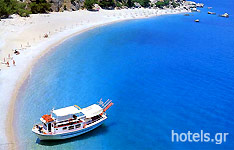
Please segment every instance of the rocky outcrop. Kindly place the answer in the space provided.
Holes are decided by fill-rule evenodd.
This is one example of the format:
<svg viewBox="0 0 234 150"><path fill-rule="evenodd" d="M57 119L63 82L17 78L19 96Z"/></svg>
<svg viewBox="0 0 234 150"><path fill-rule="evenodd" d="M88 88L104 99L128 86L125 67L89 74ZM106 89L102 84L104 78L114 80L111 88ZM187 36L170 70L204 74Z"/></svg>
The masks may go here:
<svg viewBox="0 0 234 150"><path fill-rule="evenodd" d="M83 5L84 4L84 0L48 0L50 1L47 1L51 3L51 7L52 11L53 11L57 12L66 10L71 11L79 10Z"/></svg>
<svg viewBox="0 0 234 150"><path fill-rule="evenodd" d="M140 3L134 2L134 6L137 8L141 8L141 5L139 4Z"/></svg>

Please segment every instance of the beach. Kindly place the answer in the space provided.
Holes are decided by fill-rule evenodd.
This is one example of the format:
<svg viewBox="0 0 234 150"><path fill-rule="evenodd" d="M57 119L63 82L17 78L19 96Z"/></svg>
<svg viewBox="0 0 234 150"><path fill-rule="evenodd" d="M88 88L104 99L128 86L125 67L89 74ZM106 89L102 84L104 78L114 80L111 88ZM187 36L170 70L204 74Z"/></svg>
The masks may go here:
<svg viewBox="0 0 234 150"><path fill-rule="evenodd" d="M14 132L12 128L12 123L15 116L14 107L18 92L20 88L29 75L32 68L39 58L45 54L54 47L58 45L70 37L94 28L112 23L128 20L145 18L162 15L183 13L188 11L181 9L147 9L141 8L139 9L107 10L102 10L95 12L93 12L82 10L70 12L61 12L46 14L36 14L26 18L15 16L11 19L4 19L0 21L0 62L1 60L0 69L0 101L1 103L0 108L1 112L0 117L1 118L0 125L0 130L1 134L0 141L0 147L15 148ZM14 49L21 53L15 56Z"/></svg>

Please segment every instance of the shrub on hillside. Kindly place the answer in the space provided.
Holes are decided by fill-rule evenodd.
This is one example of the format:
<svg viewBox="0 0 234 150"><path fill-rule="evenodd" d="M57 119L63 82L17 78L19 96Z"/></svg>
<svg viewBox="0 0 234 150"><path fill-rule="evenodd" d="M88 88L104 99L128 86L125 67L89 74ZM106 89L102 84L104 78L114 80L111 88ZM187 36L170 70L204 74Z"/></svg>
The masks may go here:
<svg viewBox="0 0 234 150"><path fill-rule="evenodd" d="M115 6L115 1L113 0L102 0L99 2L99 6L102 8L107 9L113 9Z"/></svg>
<svg viewBox="0 0 234 150"><path fill-rule="evenodd" d="M30 3L31 12L35 14L38 13L46 13L51 10L51 4L49 3L45 0L36 0L36 2L34 2Z"/></svg>
<svg viewBox="0 0 234 150"><path fill-rule="evenodd" d="M30 13L32 13L28 10L27 9L26 3L20 2L16 0L0 0L0 18L6 18L10 15L13 14L17 14L24 17L29 16Z"/></svg>
<svg viewBox="0 0 234 150"><path fill-rule="evenodd" d="M155 3L156 7L163 8L164 6L168 6L169 4L169 0L165 0L162 2L163 1L159 1Z"/></svg>
<svg viewBox="0 0 234 150"><path fill-rule="evenodd" d="M132 0L133 4L135 2L139 3L142 7L149 7L150 5L150 0Z"/></svg>
<svg viewBox="0 0 234 150"><path fill-rule="evenodd" d="M96 3L98 2L95 0L85 0L84 4L84 8L86 8L88 10L92 10L94 6L95 2Z"/></svg>
<svg viewBox="0 0 234 150"><path fill-rule="evenodd" d="M0 18L4 18L9 16L9 15L13 13L10 8L11 7L8 7L4 0L0 0Z"/></svg>

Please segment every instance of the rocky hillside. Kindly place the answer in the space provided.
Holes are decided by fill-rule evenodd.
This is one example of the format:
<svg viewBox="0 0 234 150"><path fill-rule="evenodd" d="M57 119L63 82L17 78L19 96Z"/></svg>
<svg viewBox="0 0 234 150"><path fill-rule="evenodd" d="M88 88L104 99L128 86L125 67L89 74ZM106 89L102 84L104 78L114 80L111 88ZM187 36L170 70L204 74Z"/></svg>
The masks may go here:
<svg viewBox="0 0 234 150"><path fill-rule="evenodd" d="M2 18L6 18L13 14L17 14L21 16L26 17L30 15L31 14L44 13L48 13L52 11L56 12L67 11L73 11L78 10L82 8L89 10L96 11L100 9L100 8L105 9L112 9L133 8L147 7L152 8L173 8L180 7L184 4L184 0L0 0L0 19Z"/></svg>
<svg viewBox="0 0 234 150"><path fill-rule="evenodd" d="M86 0L45 0L52 5L51 6L52 11L57 12L66 10L71 11L79 10L84 4L84 1ZM19 0L22 2L30 3L39 1L41 0Z"/></svg>
<svg viewBox="0 0 234 150"><path fill-rule="evenodd" d="M84 1L86 0L47 0L50 4L51 2L51 7L52 11L57 11L55 12L67 10L69 11L73 11L78 10L84 5Z"/></svg>

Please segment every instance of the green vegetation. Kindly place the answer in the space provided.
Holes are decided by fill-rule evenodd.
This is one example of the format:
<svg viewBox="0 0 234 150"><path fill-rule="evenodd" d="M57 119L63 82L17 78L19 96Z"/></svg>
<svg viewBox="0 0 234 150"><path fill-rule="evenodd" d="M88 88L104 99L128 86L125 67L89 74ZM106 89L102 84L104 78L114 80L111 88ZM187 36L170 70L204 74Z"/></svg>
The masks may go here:
<svg viewBox="0 0 234 150"><path fill-rule="evenodd" d="M65 4L63 7L64 10L67 10L67 8Z"/></svg>
<svg viewBox="0 0 234 150"><path fill-rule="evenodd" d="M155 6L156 4L156 7L163 8L164 6L168 6L169 4L169 0L164 0L163 2L161 1L156 2Z"/></svg>
<svg viewBox="0 0 234 150"><path fill-rule="evenodd" d="M179 5L177 2L176 4L173 0L172 4L174 9L175 8L179 6Z"/></svg>
<svg viewBox="0 0 234 150"><path fill-rule="evenodd" d="M142 7L149 7L150 5L150 0L132 0L133 4L135 2L139 3Z"/></svg>
<svg viewBox="0 0 234 150"><path fill-rule="evenodd" d="M18 15L26 17L27 16L31 13L30 11L26 9L26 3L19 2L15 0L0 0L0 18L7 18L9 15L14 14L18 14Z"/></svg>
<svg viewBox="0 0 234 150"><path fill-rule="evenodd" d="M117 7L121 8L122 6L122 5L118 0L116 3L116 7Z"/></svg>
<svg viewBox="0 0 234 150"><path fill-rule="evenodd" d="M31 9L31 12L35 14L38 13L48 13L46 12L50 11L51 4L49 3L45 0L36 0L36 2L29 3L31 4L29 5Z"/></svg>
<svg viewBox="0 0 234 150"><path fill-rule="evenodd" d="M11 8L7 6L7 4L3 1L5 0L0 0L0 18L8 17L11 13L12 14Z"/></svg>
<svg viewBox="0 0 234 150"><path fill-rule="evenodd" d="M34 13L46 13L50 11L52 11L51 8L51 3L48 2L48 0L31 0L27 3L21 2L17 0L0 0L0 18L5 18L9 17L9 15L13 14L17 14L24 17L29 16L29 14ZM155 6L160 8L167 7L170 5L174 7L174 8L178 6L179 6L179 4L175 2L173 1L175 0L169 0L159 1L155 3L151 3L150 0L85 0L84 3L84 7L88 10L92 10L94 6L94 4L97 4L104 9L115 9L113 8L118 7L120 8L125 6L129 8L133 7L137 7L133 4L135 3L139 3L142 7L153 7ZM68 10L67 9L66 5L62 5L64 10ZM76 0L70 0L71 3L75 3Z"/></svg>
<svg viewBox="0 0 234 150"><path fill-rule="evenodd" d="M0 0L0 18L6 18L10 16L8 15L16 14L21 15L19 16L26 17L30 15L28 14L35 13L45 13L49 11L51 6L46 0L37 0L34 2L29 3L29 4L15 0Z"/></svg>
<svg viewBox="0 0 234 150"><path fill-rule="evenodd" d="M105 9L113 9L115 6L116 5L114 0L102 0L98 3L99 5L99 6Z"/></svg>
<svg viewBox="0 0 234 150"><path fill-rule="evenodd" d="M99 2L96 0L85 0L84 4L84 8L86 8L88 10L92 10L92 9L94 6L94 4L98 4L101 8L106 9L112 9L116 6L119 7L122 5L118 2L117 4L114 0L100 0Z"/></svg>
<svg viewBox="0 0 234 150"><path fill-rule="evenodd" d="M88 10L92 10L92 8L93 8L95 3L97 3L97 1L95 0L85 0L84 4L84 8L86 8Z"/></svg>

